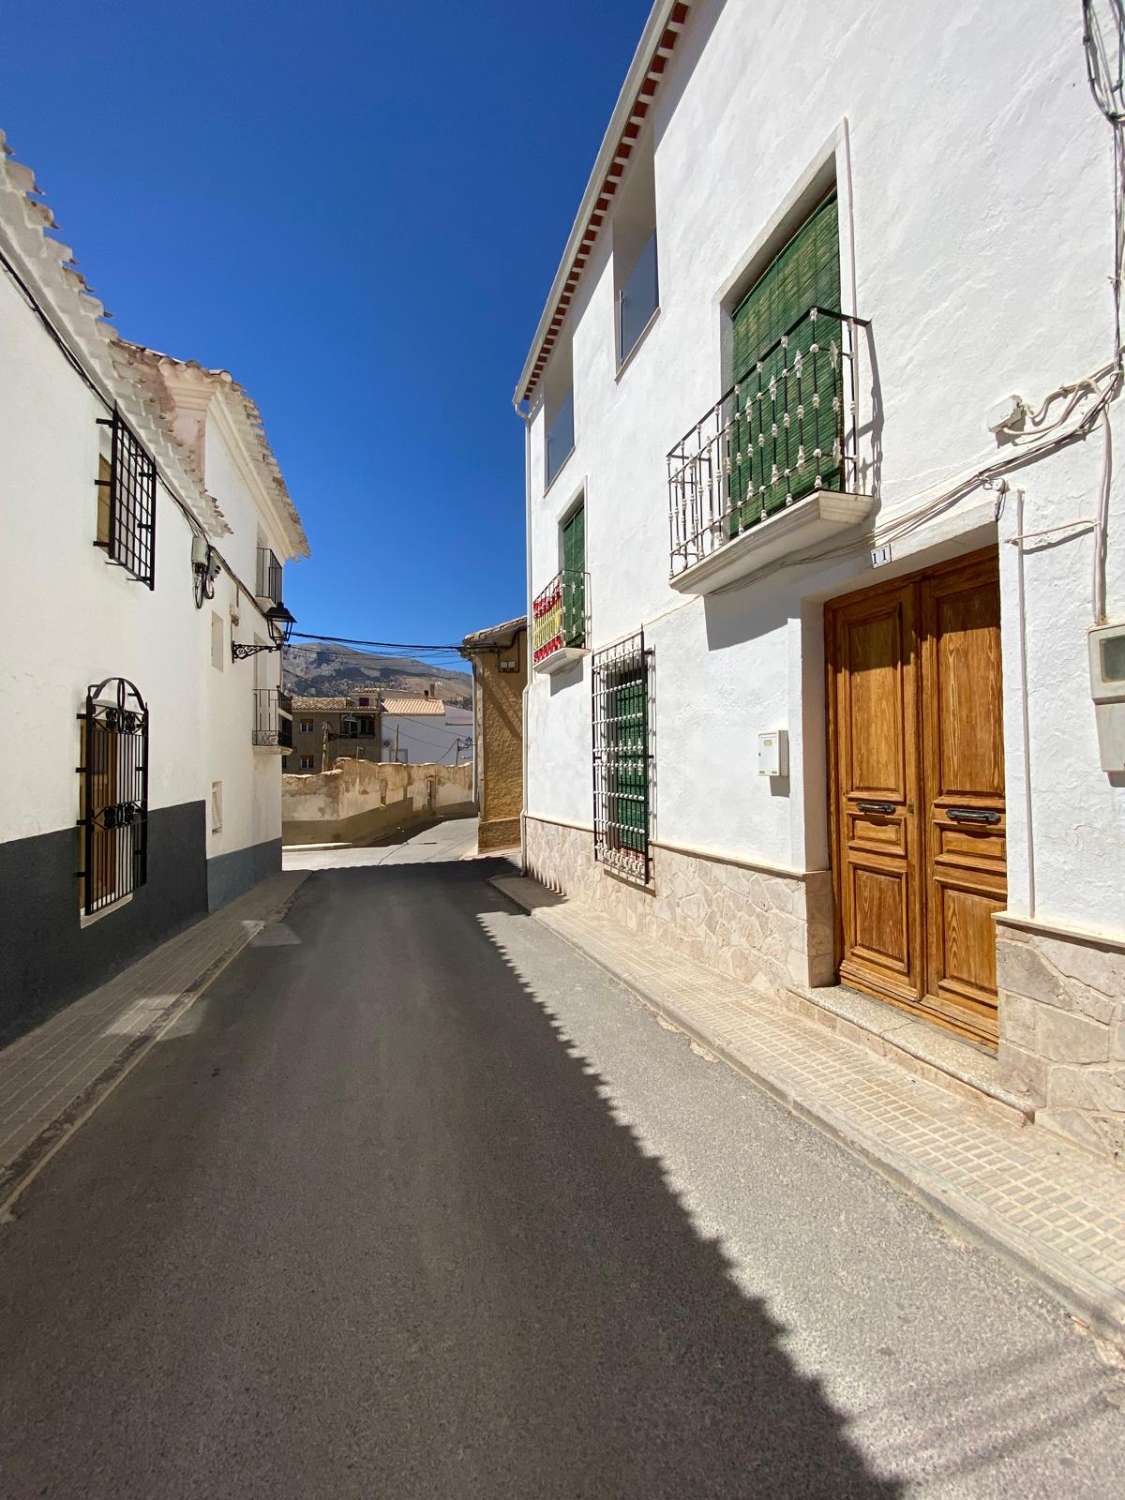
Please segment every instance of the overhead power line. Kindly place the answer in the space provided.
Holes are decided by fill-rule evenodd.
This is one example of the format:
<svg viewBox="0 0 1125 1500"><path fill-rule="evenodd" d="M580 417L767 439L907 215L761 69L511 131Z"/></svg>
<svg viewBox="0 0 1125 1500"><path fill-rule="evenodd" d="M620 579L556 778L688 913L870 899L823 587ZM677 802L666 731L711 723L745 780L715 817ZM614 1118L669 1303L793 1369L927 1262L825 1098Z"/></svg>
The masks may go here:
<svg viewBox="0 0 1125 1500"><path fill-rule="evenodd" d="M460 653L460 643L452 645L408 643L355 639L322 634L292 631L291 638L325 643L392 650L417 652Z"/></svg>

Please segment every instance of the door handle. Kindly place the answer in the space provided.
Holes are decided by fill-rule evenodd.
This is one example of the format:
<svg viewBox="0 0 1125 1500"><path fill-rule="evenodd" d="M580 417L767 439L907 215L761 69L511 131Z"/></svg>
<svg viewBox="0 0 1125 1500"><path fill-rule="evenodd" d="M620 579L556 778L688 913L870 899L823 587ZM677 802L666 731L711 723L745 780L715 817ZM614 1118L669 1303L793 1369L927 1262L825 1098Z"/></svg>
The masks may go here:
<svg viewBox="0 0 1125 1500"><path fill-rule="evenodd" d="M892 814L895 810L895 803L889 802L860 800L857 804L858 810L862 812L886 815Z"/></svg>
<svg viewBox="0 0 1125 1500"><path fill-rule="evenodd" d="M999 812L980 809L955 807L946 809L947 815L951 821L989 825L994 825L1000 823L1000 816Z"/></svg>

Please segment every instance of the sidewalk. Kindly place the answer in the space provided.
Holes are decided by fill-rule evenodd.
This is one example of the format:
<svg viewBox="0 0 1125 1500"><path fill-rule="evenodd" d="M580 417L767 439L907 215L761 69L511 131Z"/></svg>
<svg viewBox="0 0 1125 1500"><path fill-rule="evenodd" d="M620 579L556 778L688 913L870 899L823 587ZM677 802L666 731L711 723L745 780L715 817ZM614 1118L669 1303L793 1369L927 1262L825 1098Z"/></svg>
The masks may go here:
<svg viewBox="0 0 1125 1500"><path fill-rule="evenodd" d="M819 1126L917 1198L958 1233L1000 1254L1099 1333L1119 1344L1125 1343L1125 1174L1036 1125L1021 1126L1004 1111L977 1107L779 1002L764 1002L736 982L627 931L586 904L561 900L525 876L496 876L493 886L628 986L659 1015L772 1094L791 1111Z"/></svg>
<svg viewBox="0 0 1125 1500"><path fill-rule="evenodd" d="M282 917L306 876L303 872L278 874L260 883L245 895L166 942L100 988L79 999L0 1052L0 1218L33 1175L137 1059L174 1022L213 978L270 922Z"/></svg>

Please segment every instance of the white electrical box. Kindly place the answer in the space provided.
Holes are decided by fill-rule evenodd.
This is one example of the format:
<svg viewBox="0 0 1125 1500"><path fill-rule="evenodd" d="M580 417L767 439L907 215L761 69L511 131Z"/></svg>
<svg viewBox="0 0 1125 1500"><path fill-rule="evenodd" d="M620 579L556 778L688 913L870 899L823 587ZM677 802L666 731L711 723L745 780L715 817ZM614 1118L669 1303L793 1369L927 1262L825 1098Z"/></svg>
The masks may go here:
<svg viewBox="0 0 1125 1500"><path fill-rule="evenodd" d="M1089 653L1091 693L1095 708L1101 768L1107 771L1125 771L1125 623L1094 628L1089 634Z"/></svg>
<svg viewBox="0 0 1125 1500"><path fill-rule="evenodd" d="M786 730L776 730L758 734L758 771L760 775L774 777L788 777L788 736Z"/></svg>

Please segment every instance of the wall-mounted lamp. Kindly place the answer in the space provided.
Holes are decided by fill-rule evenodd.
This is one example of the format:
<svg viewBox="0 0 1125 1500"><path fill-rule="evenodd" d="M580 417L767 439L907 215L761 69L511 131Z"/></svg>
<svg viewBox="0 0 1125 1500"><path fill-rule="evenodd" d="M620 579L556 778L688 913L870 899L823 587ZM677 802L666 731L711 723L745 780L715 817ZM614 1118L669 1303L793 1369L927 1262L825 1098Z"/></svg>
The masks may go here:
<svg viewBox="0 0 1125 1500"><path fill-rule="evenodd" d="M272 644L243 644L232 641L232 660L240 660L265 651L279 651L289 642L296 619L281 602L271 606L265 613L265 619L271 638Z"/></svg>

